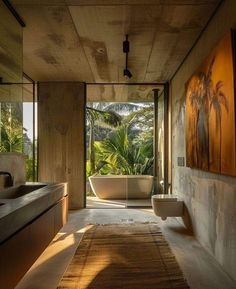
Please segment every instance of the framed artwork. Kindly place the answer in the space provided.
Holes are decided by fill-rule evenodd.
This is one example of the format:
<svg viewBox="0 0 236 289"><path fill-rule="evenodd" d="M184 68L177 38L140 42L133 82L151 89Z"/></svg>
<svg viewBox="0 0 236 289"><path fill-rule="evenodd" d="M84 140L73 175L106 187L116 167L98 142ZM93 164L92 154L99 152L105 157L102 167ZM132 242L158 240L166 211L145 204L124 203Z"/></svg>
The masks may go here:
<svg viewBox="0 0 236 289"><path fill-rule="evenodd" d="M230 30L219 42L210 54L192 76L186 84L186 162L189 167L226 175L236 176L236 147L235 88L235 33Z"/></svg>

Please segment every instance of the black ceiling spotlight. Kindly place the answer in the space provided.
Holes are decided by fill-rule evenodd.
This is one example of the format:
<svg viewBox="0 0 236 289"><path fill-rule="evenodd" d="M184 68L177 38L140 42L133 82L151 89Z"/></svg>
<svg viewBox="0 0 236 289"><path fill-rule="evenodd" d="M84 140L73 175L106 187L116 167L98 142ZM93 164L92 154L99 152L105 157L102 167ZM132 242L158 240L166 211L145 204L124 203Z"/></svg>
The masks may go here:
<svg viewBox="0 0 236 289"><path fill-rule="evenodd" d="M125 68L123 72L124 76L128 77L129 78L133 77L132 76L132 74L128 68Z"/></svg>
<svg viewBox="0 0 236 289"><path fill-rule="evenodd" d="M127 40L123 41L123 51L126 55L125 68L123 71L123 75L126 77L131 78L132 76L132 74L128 68L128 55L130 48L129 42L128 39L128 35L126 35L126 39Z"/></svg>

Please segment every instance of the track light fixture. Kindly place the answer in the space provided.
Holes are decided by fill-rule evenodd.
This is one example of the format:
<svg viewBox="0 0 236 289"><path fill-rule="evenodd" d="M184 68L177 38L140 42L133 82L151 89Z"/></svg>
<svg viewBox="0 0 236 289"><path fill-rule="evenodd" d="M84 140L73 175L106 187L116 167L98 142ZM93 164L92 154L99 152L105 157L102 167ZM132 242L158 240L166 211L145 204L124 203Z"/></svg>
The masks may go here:
<svg viewBox="0 0 236 289"><path fill-rule="evenodd" d="M125 68L123 72L124 76L129 77L127 78L132 78L132 74L128 68Z"/></svg>
<svg viewBox="0 0 236 289"><path fill-rule="evenodd" d="M131 78L132 76L132 74L128 68L128 54L130 50L130 47L128 39L128 35L126 35L126 39L127 40L123 41L123 51L126 55L125 68L123 71L123 75L126 77Z"/></svg>

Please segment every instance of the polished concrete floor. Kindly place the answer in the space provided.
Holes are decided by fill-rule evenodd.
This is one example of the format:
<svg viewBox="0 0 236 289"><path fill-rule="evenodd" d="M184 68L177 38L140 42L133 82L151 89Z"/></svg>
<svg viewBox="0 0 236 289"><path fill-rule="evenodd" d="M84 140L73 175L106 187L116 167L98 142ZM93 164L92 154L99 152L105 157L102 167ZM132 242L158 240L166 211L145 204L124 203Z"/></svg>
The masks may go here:
<svg viewBox="0 0 236 289"><path fill-rule="evenodd" d="M68 222L58 234L49 246L39 258L15 289L55 289L74 254L85 228L86 224L97 223L157 222L161 228L174 253L181 268L189 284L191 289L236 289L236 283L231 279L228 276L215 261L200 245L190 233L174 218L170 218L166 221L162 221L152 213L152 210L148 209L85 209L78 211L74 211L70 213Z"/></svg>

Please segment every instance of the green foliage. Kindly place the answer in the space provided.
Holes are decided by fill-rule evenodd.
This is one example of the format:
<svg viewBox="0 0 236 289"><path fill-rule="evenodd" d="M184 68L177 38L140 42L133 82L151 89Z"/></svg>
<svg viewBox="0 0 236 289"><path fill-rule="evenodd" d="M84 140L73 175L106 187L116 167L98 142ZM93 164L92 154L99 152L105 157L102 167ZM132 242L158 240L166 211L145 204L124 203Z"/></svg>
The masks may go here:
<svg viewBox="0 0 236 289"><path fill-rule="evenodd" d="M154 118L153 111L154 107L151 105L149 106L145 106L142 108L138 110L134 111L130 113L125 117L123 119L122 123L133 127L134 126L135 126L144 132L145 131L149 131L153 129L153 124Z"/></svg>
<svg viewBox="0 0 236 289"><path fill-rule="evenodd" d="M88 136L89 142L87 167L86 171L88 177L96 172L102 175L111 174L125 174L129 175L144 174L152 174L153 162L153 104L100 104L99 109L95 108L88 108L89 120L90 129L86 131L90 134ZM104 118L108 110L110 114L110 108L112 111L113 117ZM108 120L110 120L113 126L107 126ZM100 110L104 105L105 112ZM91 145L91 132L92 134L92 147ZM120 111L124 106L124 111ZM102 116L97 115L102 113ZM115 122L113 118L117 120Z"/></svg>
<svg viewBox="0 0 236 289"><path fill-rule="evenodd" d="M103 141L96 143L95 150L98 162L97 163L97 168L100 164L100 168L96 170L101 174L119 174L128 175L147 174L151 173L153 162L152 142L150 140L146 140L142 142L135 142L130 138L129 133L129 127L125 125L120 127L108 138Z"/></svg>
<svg viewBox="0 0 236 289"><path fill-rule="evenodd" d="M32 182L33 180L33 169L34 171L33 164L33 159L28 157L26 157L26 180Z"/></svg>
<svg viewBox="0 0 236 289"><path fill-rule="evenodd" d="M1 124L0 122L1 130L0 129L1 134L0 151L5 152L22 152L23 144L22 124L22 120L19 116L19 107L8 103L3 103L5 104L1 104Z"/></svg>
<svg viewBox="0 0 236 289"><path fill-rule="evenodd" d="M28 137L26 133L23 133L24 128L23 127L23 119L22 121L23 116L22 103L0 103L0 152L18 152L20 153L24 152L26 156L26 177L27 181L33 181L33 161L32 157L33 153L33 145L31 141Z"/></svg>
<svg viewBox="0 0 236 289"><path fill-rule="evenodd" d="M110 126L115 127L119 125L121 121L121 118L119 114L114 111L110 110L100 110L96 108L87 106L86 108L87 118L90 122L100 121L103 124L107 124L110 128Z"/></svg>
<svg viewBox="0 0 236 289"><path fill-rule="evenodd" d="M22 146L23 142L22 135L22 131L18 129L12 129L11 127L7 126L2 126L1 131L1 139L0 150L3 152L22 152Z"/></svg>
<svg viewBox="0 0 236 289"><path fill-rule="evenodd" d="M94 149L95 135L94 137L95 132L94 130L95 126L95 122L99 123L101 127L105 125L109 127L115 127L119 125L120 124L121 118L116 112L112 111L101 110L94 107L93 108L93 103L92 106L87 106L86 108L87 120L89 123L89 141L88 139L89 147L89 162L90 160L89 167L90 173L91 175L95 173L96 172L95 163L95 154Z"/></svg>

